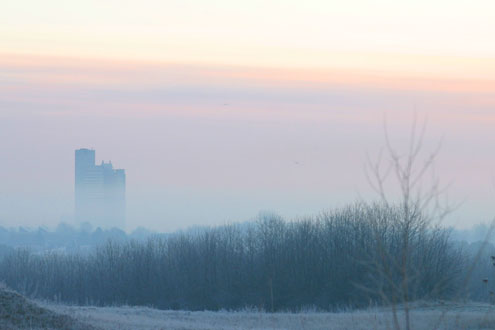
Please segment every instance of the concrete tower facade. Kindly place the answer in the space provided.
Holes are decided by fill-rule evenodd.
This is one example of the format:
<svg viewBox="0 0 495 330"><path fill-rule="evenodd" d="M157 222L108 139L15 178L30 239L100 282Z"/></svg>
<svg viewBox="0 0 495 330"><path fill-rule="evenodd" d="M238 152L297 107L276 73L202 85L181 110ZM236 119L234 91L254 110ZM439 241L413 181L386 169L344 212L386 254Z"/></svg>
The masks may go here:
<svg viewBox="0 0 495 330"><path fill-rule="evenodd" d="M125 170L121 169L114 169L111 162L107 163L103 162L97 166L95 162L95 150L87 149L79 149L75 151L75 217L77 222L81 223L88 222L96 227L103 227L108 228L115 227L123 229L125 225L125 183L126 181Z"/></svg>

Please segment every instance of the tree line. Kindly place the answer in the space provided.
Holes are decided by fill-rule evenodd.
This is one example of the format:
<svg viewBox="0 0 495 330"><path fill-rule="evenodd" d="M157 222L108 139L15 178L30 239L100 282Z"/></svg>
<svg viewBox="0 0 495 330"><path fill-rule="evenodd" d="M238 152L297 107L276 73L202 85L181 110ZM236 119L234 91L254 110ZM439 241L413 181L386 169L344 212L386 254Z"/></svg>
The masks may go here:
<svg viewBox="0 0 495 330"><path fill-rule="evenodd" d="M408 300L453 298L462 283L465 255L450 238L448 229L432 226L418 214L405 233L401 220L403 208L386 205L357 203L347 207L295 221L288 221L275 214L261 214L256 221L245 224L233 224L153 237L145 241L110 241L87 254L67 253L35 253L20 248L5 256L0 262L0 281L28 296L75 304L108 305L145 305L165 309L205 310L256 308L268 311L297 310L311 306L326 310L342 307L363 307L371 304L384 304L397 298L405 266L408 273ZM403 243L406 238L408 243L406 252Z"/></svg>
<svg viewBox="0 0 495 330"><path fill-rule="evenodd" d="M68 224L64 223L60 223L55 230L50 230L42 227L34 228L26 228L22 227L14 228L5 228L0 225L0 257L1 255L1 247L4 246L18 248L29 247L30 250L39 252L53 250L62 250L66 252L84 252L94 246L102 244L109 240L122 241L131 239L138 240L144 240L150 236L151 232L141 227L128 234L122 230L117 228L94 228L88 223L81 224L80 228L75 228Z"/></svg>

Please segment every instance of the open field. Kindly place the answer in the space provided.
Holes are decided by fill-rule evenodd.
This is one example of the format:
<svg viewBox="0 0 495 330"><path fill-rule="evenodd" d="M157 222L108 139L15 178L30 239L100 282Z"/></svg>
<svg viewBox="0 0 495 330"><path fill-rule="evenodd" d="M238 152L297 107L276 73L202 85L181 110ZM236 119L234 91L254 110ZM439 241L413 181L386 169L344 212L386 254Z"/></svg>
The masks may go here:
<svg viewBox="0 0 495 330"><path fill-rule="evenodd" d="M249 311L241 312L205 312L165 311L140 307L77 307L48 305L49 308L59 313L69 315L82 322L104 329L134 329L138 330L159 329L216 329L220 330L241 329L322 329L337 330L393 329L391 312L386 310L374 310L334 313L313 312L301 313L265 313ZM451 304L416 306L412 314L412 329L443 329L447 330L460 329L495 329L495 309L488 305L471 303L467 305Z"/></svg>
<svg viewBox="0 0 495 330"><path fill-rule="evenodd" d="M31 301L12 291L0 288L0 329L90 329L121 330L182 329L220 330L247 329L321 329L336 330L393 329L391 309L376 308L365 310L334 313L324 312L276 313L267 313L255 311L220 312L202 311L195 312L162 310L144 307L111 307L71 306ZM444 330L465 329L475 330L488 329L495 329L495 307L491 305L475 303L462 304L458 303L415 303L411 312L412 329L440 329ZM398 314L400 320L404 319L401 310Z"/></svg>

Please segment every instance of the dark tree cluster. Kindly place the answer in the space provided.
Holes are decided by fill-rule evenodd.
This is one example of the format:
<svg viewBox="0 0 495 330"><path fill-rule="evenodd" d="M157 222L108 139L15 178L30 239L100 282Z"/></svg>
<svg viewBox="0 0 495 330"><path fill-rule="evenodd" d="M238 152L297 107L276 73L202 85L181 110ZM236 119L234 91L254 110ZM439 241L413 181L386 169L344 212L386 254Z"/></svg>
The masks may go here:
<svg viewBox="0 0 495 330"><path fill-rule="evenodd" d="M32 297L55 300L67 303L103 305L145 305L165 309L205 310L256 308L269 311L296 310L310 306L328 310L344 306L359 307L374 303L380 304L393 297L401 279L400 259L407 253L407 267L411 300L423 298L446 298L453 294L459 282L461 252L450 242L447 230L427 227L420 221L405 234L400 225L401 209L382 205L356 204L343 209L296 221L287 221L274 214L261 214L256 222L239 225L235 224L152 237L145 241L109 241L88 254L34 253L19 249L5 256L0 263L0 281L17 290ZM408 236L408 250L403 252L404 234Z"/></svg>

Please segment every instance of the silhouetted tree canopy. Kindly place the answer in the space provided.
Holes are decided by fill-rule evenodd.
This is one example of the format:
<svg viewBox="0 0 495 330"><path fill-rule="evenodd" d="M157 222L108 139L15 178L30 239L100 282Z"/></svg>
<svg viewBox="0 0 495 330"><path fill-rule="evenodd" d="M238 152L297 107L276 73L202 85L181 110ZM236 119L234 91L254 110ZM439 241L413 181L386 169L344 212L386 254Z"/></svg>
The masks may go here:
<svg viewBox="0 0 495 330"><path fill-rule="evenodd" d="M383 283L382 273L386 270L391 272L387 278L394 279L393 262L398 262L403 236L397 220L401 215L400 208L380 205L356 204L336 211L323 213L317 216L289 222L274 214L261 214L256 222L240 225L235 224L151 237L147 241L124 240L111 240L87 254L65 253L34 253L21 249L9 253L0 263L0 278L9 286L32 297L55 299L66 303L108 305L147 305L167 309L213 310L255 307L267 310L297 310L306 306L315 306L326 310L342 306L365 306L372 302L383 303L383 294L392 294L394 283ZM449 230L418 225L410 232L409 242L409 260L411 299L432 298L447 298L453 295L459 285L464 255L449 238Z"/></svg>

